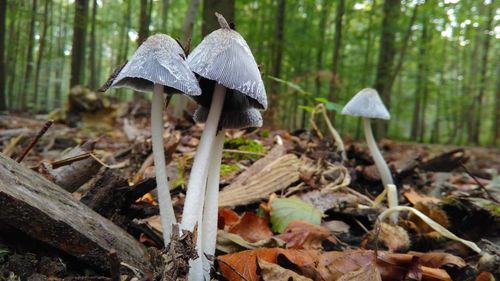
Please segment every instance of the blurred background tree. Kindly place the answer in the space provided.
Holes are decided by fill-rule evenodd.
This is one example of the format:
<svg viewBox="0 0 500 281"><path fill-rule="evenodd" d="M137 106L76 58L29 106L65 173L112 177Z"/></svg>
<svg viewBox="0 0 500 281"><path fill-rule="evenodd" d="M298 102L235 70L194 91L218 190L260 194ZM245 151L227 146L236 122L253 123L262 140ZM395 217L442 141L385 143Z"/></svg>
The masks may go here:
<svg viewBox="0 0 500 281"><path fill-rule="evenodd" d="M292 130L308 127L309 108L320 100L342 105L363 87L376 87L392 114L392 121L379 124L378 134L386 137L422 142L499 145L500 93L500 24L500 9L498 1L484 0L296 0L198 0L182 1L160 0L52 0L0 0L0 111L46 113L65 104L70 87L80 85L94 89L104 82L113 69L124 62L147 36L156 33L167 33L191 48L201 41L202 36L217 28L214 11L222 12L247 40L262 70L271 107L265 115L267 126ZM359 136L358 120L337 115L333 109L329 115L343 135ZM109 93L125 100L132 98L133 92L118 89ZM184 102L176 100L177 108L182 108Z"/></svg>

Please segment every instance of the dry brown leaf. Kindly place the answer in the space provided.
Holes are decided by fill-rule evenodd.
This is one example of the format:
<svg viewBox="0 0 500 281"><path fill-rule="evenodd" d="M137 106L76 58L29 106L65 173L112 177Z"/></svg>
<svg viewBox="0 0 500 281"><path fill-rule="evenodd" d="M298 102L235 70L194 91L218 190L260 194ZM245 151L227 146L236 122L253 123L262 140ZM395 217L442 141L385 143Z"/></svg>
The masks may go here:
<svg viewBox="0 0 500 281"><path fill-rule="evenodd" d="M240 217L237 213L232 210L228 208L219 208L218 215L218 228L221 229L225 229L226 226L230 227L231 226L235 224L240 218Z"/></svg>
<svg viewBox="0 0 500 281"><path fill-rule="evenodd" d="M380 225L380 231L378 235L378 239L383 242L384 245L391 251L406 251L410 246L411 241L409 236L406 230L401 227L396 225L392 225L382 222Z"/></svg>
<svg viewBox="0 0 500 281"><path fill-rule="evenodd" d="M286 247L293 249L322 249L322 241L326 239L335 244L337 243L337 239L327 228L320 226L314 225L310 223L303 221L298 220L292 222L288 224L283 233L275 237L286 242Z"/></svg>
<svg viewBox="0 0 500 281"><path fill-rule="evenodd" d="M414 207L426 215L430 218L438 223L447 229L449 227L449 223L448 218L446 214L442 209L437 206L433 204L429 203L418 202ZM428 224L424 222L416 215L410 214L408 220L414 223L416 227L416 231L421 234L429 233L434 231Z"/></svg>
<svg viewBox="0 0 500 281"><path fill-rule="evenodd" d="M397 253L383 252L379 251L377 262L378 267L383 279L398 279L398 280L408 272L408 268L410 268L413 260L414 255ZM445 270L437 268L433 268L425 266L421 266L422 272L422 280L443 281L453 281L449 275Z"/></svg>
<svg viewBox="0 0 500 281"><path fill-rule="evenodd" d="M492 273L488 272L482 272L476 277L475 281L495 281L495 279Z"/></svg>
<svg viewBox="0 0 500 281"><path fill-rule="evenodd" d="M418 203L425 203L423 204L432 203L437 204L441 203L441 200L437 198L423 194L417 192L413 189L408 190L410 191L405 191L403 194L406 199L413 205L415 205Z"/></svg>
<svg viewBox="0 0 500 281"><path fill-rule="evenodd" d="M466 265L465 261L461 258L457 256L451 254L440 252L433 252L423 253L411 251L407 253L419 257L421 264L428 267L439 268L446 264L452 264L461 267L467 266Z"/></svg>
<svg viewBox="0 0 500 281"><path fill-rule="evenodd" d="M267 218L261 217L249 212L245 212L238 222L231 226L227 231L231 233L237 234L246 240L250 242L255 242L268 239L274 235L269 227L269 222Z"/></svg>
<svg viewBox="0 0 500 281"><path fill-rule="evenodd" d="M258 266L259 266L262 278L265 281L286 281L290 280L297 281L312 281L312 279L298 274L291 270L282 267L278 265L273 263L267 262L261 259L258 259Z"/></svg>
<svg viewBox="0 0 500 281"><path fill-rule="evenodd" d="M287 250L279 248L261 248L259 249L243 251L238 253L228 254L218 257L220 271L225 278L232 281L241 280L257 281L260 277L257 273L257 258L271 263L276 263L278 255L281 254L285 256L288 260L300 268L310 268L314 266L315 262L314 252L302 250Z"/></svg>
<svg viewBox="0 0 500 281"><path fill-rule="evenodd" d="M338 252L336 251L323 253L319 258L317 269L320 276L323 280L336 280L349 273L358 271L366 267L370 266L370 264L374 263L375 257L373 251L355 250L348 250L350 251ZM355 280L353 279L344 279L347 280ZM363 279L367 281L371 279Z"/></svg>

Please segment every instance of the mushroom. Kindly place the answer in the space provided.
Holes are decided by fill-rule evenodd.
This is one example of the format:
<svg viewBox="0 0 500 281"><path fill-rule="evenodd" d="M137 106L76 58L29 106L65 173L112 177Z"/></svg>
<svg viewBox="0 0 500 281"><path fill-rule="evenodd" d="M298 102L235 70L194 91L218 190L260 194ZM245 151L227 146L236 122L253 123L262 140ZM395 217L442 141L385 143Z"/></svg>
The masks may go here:
<svg viewBox="0 0 500 281"><path fill-rule="evenodd" d="M136 51L132 57L113 79L111 87L126 87L143 92L153 92L151 115L151 128L153 152L155 167L161 221L163 229L163 236L165 244L169 242L172 229L172 224L176 223L175 216L170 196L170 189L166 172L163 139L163 108L165 104L164 94L184 93L190 96L196 96L201 95L201 90L194 75L185 61L185 54L180 45L170 36L162 34L156 34L146 39Z"/></svg>
<svg viewBox="0 0 500 281"><path fill-rule="evenodd" d="M185 201L181 225L182 229L191 230L198 224L198 252L201 253L201 237L203 237L203 210L206 191L209 163L210 159L219 166L223 142L223 132L216 133L219 128L230 127L231 118L245 120L250 120L256 117L256 109L265 109L267 105L267 99L262 79L256 62L247 44L240 34L230 28L228 23L220 14L216 13L221 28L207 35L197 47L192 51L187 60L190 69L197 75L203 94L194 98L202 107L197 112L195 116L198 120L206 120L204 128L193 164ZM203 272L201 266L201 258L191 262L190 280L203 280ZM217 184L209 184L218 188L218 176L210 174L210 181L214 180L213 176L217 177ZM232 113L237 114L244 114L239 117L231 116ZM242 117L245 113L247 117ZM215 167L210 168L215 171Z"/></svg>
<svg viewBox="0 0 500 281"><path fill-rule="evenodd" d="M396 190L392 176L388 166L385 161L375 141L370 123L370 119L375 118L386 120L390 120L390 115L379 95L375 89L369 88L365 88L358 92L344 107L341 114L347 115L364 117L363 118L364 133L369 150L374 160L377 169L381 177L384 188L388 191L389 207L397 206L397 192L394 194ZM397 222L397 217L392 217L393 222Z"/></svg>

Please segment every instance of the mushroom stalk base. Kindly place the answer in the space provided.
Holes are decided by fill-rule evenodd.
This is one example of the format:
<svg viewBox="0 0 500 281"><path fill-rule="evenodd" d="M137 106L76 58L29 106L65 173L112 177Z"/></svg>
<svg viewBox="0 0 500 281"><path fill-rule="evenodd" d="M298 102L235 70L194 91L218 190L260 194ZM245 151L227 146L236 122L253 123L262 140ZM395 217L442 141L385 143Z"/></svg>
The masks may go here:
<svg viewBox="0 0 500 281"><path fill-rule="evenodd" d="M176 221L170 194L170 188L166 171L166 166L164 154L163 133L163 125L164 89L164 85L154 84L151 113L151 124L152 144L155 168L157 188L161 222L163 229L163 236L165 245L167 245L170 241L172 226Z"/></svg>
<svg viewBox="0 0 500 281"><path fill-rule="evenodd" d="M218 207L218 201L220 177L220 170L224 141L225 130L222 129L215 138L212 149L212 157L210 161L204 207L203 220L202 226L203 230L202 238L203 262L204 272L210 272L210 266L213 264L204 255L215 256L217 231Z"/></svg>

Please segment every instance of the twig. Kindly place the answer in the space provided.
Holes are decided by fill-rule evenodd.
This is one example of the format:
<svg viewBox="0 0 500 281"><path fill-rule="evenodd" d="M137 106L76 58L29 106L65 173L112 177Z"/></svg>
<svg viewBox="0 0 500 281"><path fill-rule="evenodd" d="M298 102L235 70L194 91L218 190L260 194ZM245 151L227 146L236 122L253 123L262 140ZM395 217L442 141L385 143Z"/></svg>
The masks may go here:
<svg viewBox="0 0 500 281"><path fill-rule="evenodd" d="M19 164L39 140L46 132L51 126L53 124L53 120L50 120L45 123L45 124L35 137L31 142L20 155L16 160Z"/></svg>
<svg viewBox="0 0 500 281"><path fill-rule="evenodd" d="M112 249L108 253L110 265L110 272L111 280L114 281L120 281L120 261L117 255L116 250Z"/></svg>
<svg viewBox="0 0 500 281"><path fill-rule="evenodd" d="M463 163L461 160L459 163L463 170L467 173L490 198L498 204L500 204L500 200L499 202L488 190L473 174L469 171Z"/></svg>

